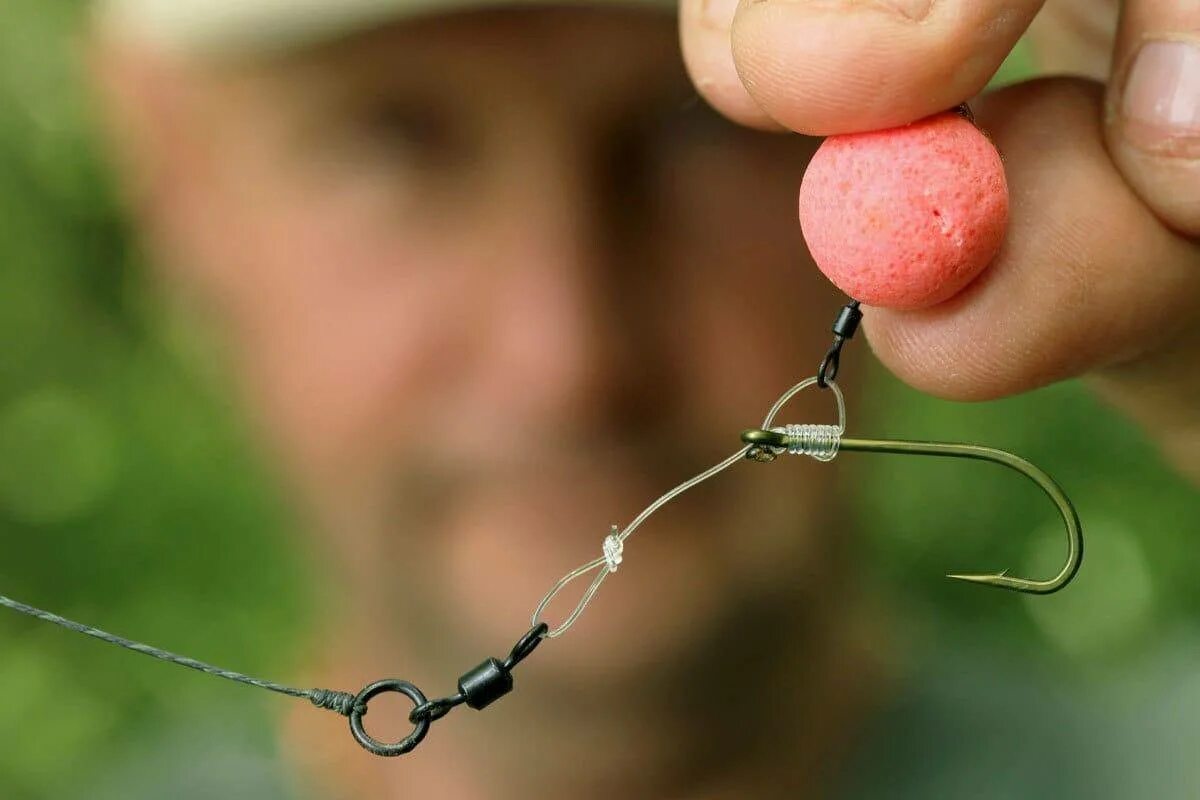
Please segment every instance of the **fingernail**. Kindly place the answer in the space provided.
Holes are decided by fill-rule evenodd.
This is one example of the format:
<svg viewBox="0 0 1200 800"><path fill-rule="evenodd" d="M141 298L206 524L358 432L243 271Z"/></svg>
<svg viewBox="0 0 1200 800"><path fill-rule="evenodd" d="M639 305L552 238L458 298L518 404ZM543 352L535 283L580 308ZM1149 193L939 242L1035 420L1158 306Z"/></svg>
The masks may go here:
<svg viewBox="0 0 1200 800"><path fill-rule="evenodd" d="M1137 53L1126 82L1121 108L1125 123L1125 133L1132 143L1145 149L1160 150L1200 139L1200 43L1175 40L1147 41Z"/></svg>
<svg viewBox="0 0 1200 800"><path fill-rule="evenodd" d="M702 13L705 23L711 27L723 30L730 29L738 4L738 0L702 0Z"/></svg>

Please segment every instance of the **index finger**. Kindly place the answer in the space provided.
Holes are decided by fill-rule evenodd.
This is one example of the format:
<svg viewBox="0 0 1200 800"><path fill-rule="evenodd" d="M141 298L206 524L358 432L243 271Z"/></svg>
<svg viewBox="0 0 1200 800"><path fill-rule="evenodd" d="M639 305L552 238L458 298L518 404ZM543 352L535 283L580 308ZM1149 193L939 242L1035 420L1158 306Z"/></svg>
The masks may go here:
<svg viewBox="0 0 1200 800"><path fill-rule="evenodd" d="M899 126L957 105L981 91L1041 7L1043 0L742 0L736 5L708 0L683 0L682 35L694 78L699 63L710 69L724 62L709 51L725 46L723 37L713 37L714 7L728 9L730 60L746 96L728 90L728 76L714 76L706 85L697 80L697 88L714 107L735 119L744 118L747 98L770 119L797 132L824 135ZM687 13L687 6L697 6L709 13ZM722 86L720 93L705 89Z"/></svg>

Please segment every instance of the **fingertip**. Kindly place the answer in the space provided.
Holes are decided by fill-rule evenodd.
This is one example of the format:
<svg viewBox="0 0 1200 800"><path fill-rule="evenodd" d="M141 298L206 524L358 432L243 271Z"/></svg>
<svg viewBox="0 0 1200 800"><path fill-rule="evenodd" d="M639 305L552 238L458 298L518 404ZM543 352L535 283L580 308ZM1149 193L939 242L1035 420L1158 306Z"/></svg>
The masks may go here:
<svg viewBox="0 0 1200 800"><path fill-rule="evenodd" d="M791 130L820 135L898 126L949 108L982 91L1041 5L1041 1L958 0L930 3L919 0L874 0L865 3L836 0L761 0L751 3L743 2L733 20L731 38L734 63L746 91L766 114Z"/></svg>
<svg viewBox="0 0 1200 800"><path fill-rule="evenodd" d="M971 297L979 289L974 284L957 296L933 309L913 311L873 308L864 317L864 333L874 354L886 368L902 381L917 390L942 399L960 402L977 402L995 399L1012 393L1025 380L1021 372L1020 353L1003 352L1006 344L1016 341L997 326L997 320L976 318L972 313Z"/></svg>
<svg viewBox="0 0 1200 800"><path fill-rule="evenodd" d="M740 79L734 66L730 43L730 27L738 5L737 0L683 0L680 4L680 42L685 67L699 94L716 110L733 121L746 126L766 130L783 130L782 126L768 115L749 94Z"/></svg>

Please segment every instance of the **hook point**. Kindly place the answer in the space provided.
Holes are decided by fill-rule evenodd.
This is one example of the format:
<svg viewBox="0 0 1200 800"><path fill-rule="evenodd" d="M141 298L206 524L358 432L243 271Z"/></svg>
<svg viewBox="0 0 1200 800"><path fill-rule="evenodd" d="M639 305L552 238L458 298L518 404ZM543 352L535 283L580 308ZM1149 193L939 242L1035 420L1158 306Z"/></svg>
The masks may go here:
<svg viewBox="0 0 1200 800"><path fill-rule="evenodd" d="M1003 572L996 574L947 574L946 577L955 580L973 583L991 585L996 585L1003 579L1007 577Z"/></svg>
<svg viewBox="0 0 1200 800"><path fill-rule="evenodd" d="M1077 560L1069 564L1066 570L1056 578L1046 581L1040 581L1018 578L1007 575L1007 571L995 574L947 574L948 578L974 584L982 585L1029 594L1042 595L1051 594L1058 591L1070 581L1078 564Z"/></svg>

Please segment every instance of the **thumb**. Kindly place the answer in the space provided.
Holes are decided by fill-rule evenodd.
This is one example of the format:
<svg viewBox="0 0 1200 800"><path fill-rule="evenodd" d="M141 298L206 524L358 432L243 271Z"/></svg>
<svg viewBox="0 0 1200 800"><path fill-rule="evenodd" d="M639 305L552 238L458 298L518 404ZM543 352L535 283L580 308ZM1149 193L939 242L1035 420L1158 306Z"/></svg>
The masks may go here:
<svg viewBox="0 0 1200 800"><path fill-rule="evenodd" d="M1200 236L1200 0L1134 0L1124 5L1113 60L1116 71L1109 86L1106 114L1106 141L1112 158L1132 188L1167 225L1187 235Z"/></svg>
<svg viewBox="0 0 1200 800"><path fill-rule="evenodd" d="M785 127L803 133L826 135L899 126L957 105L982 90L1042 5L1043 0L744 0L738 6L730 32L733 63L748 94L765 113Z"/></svg>

